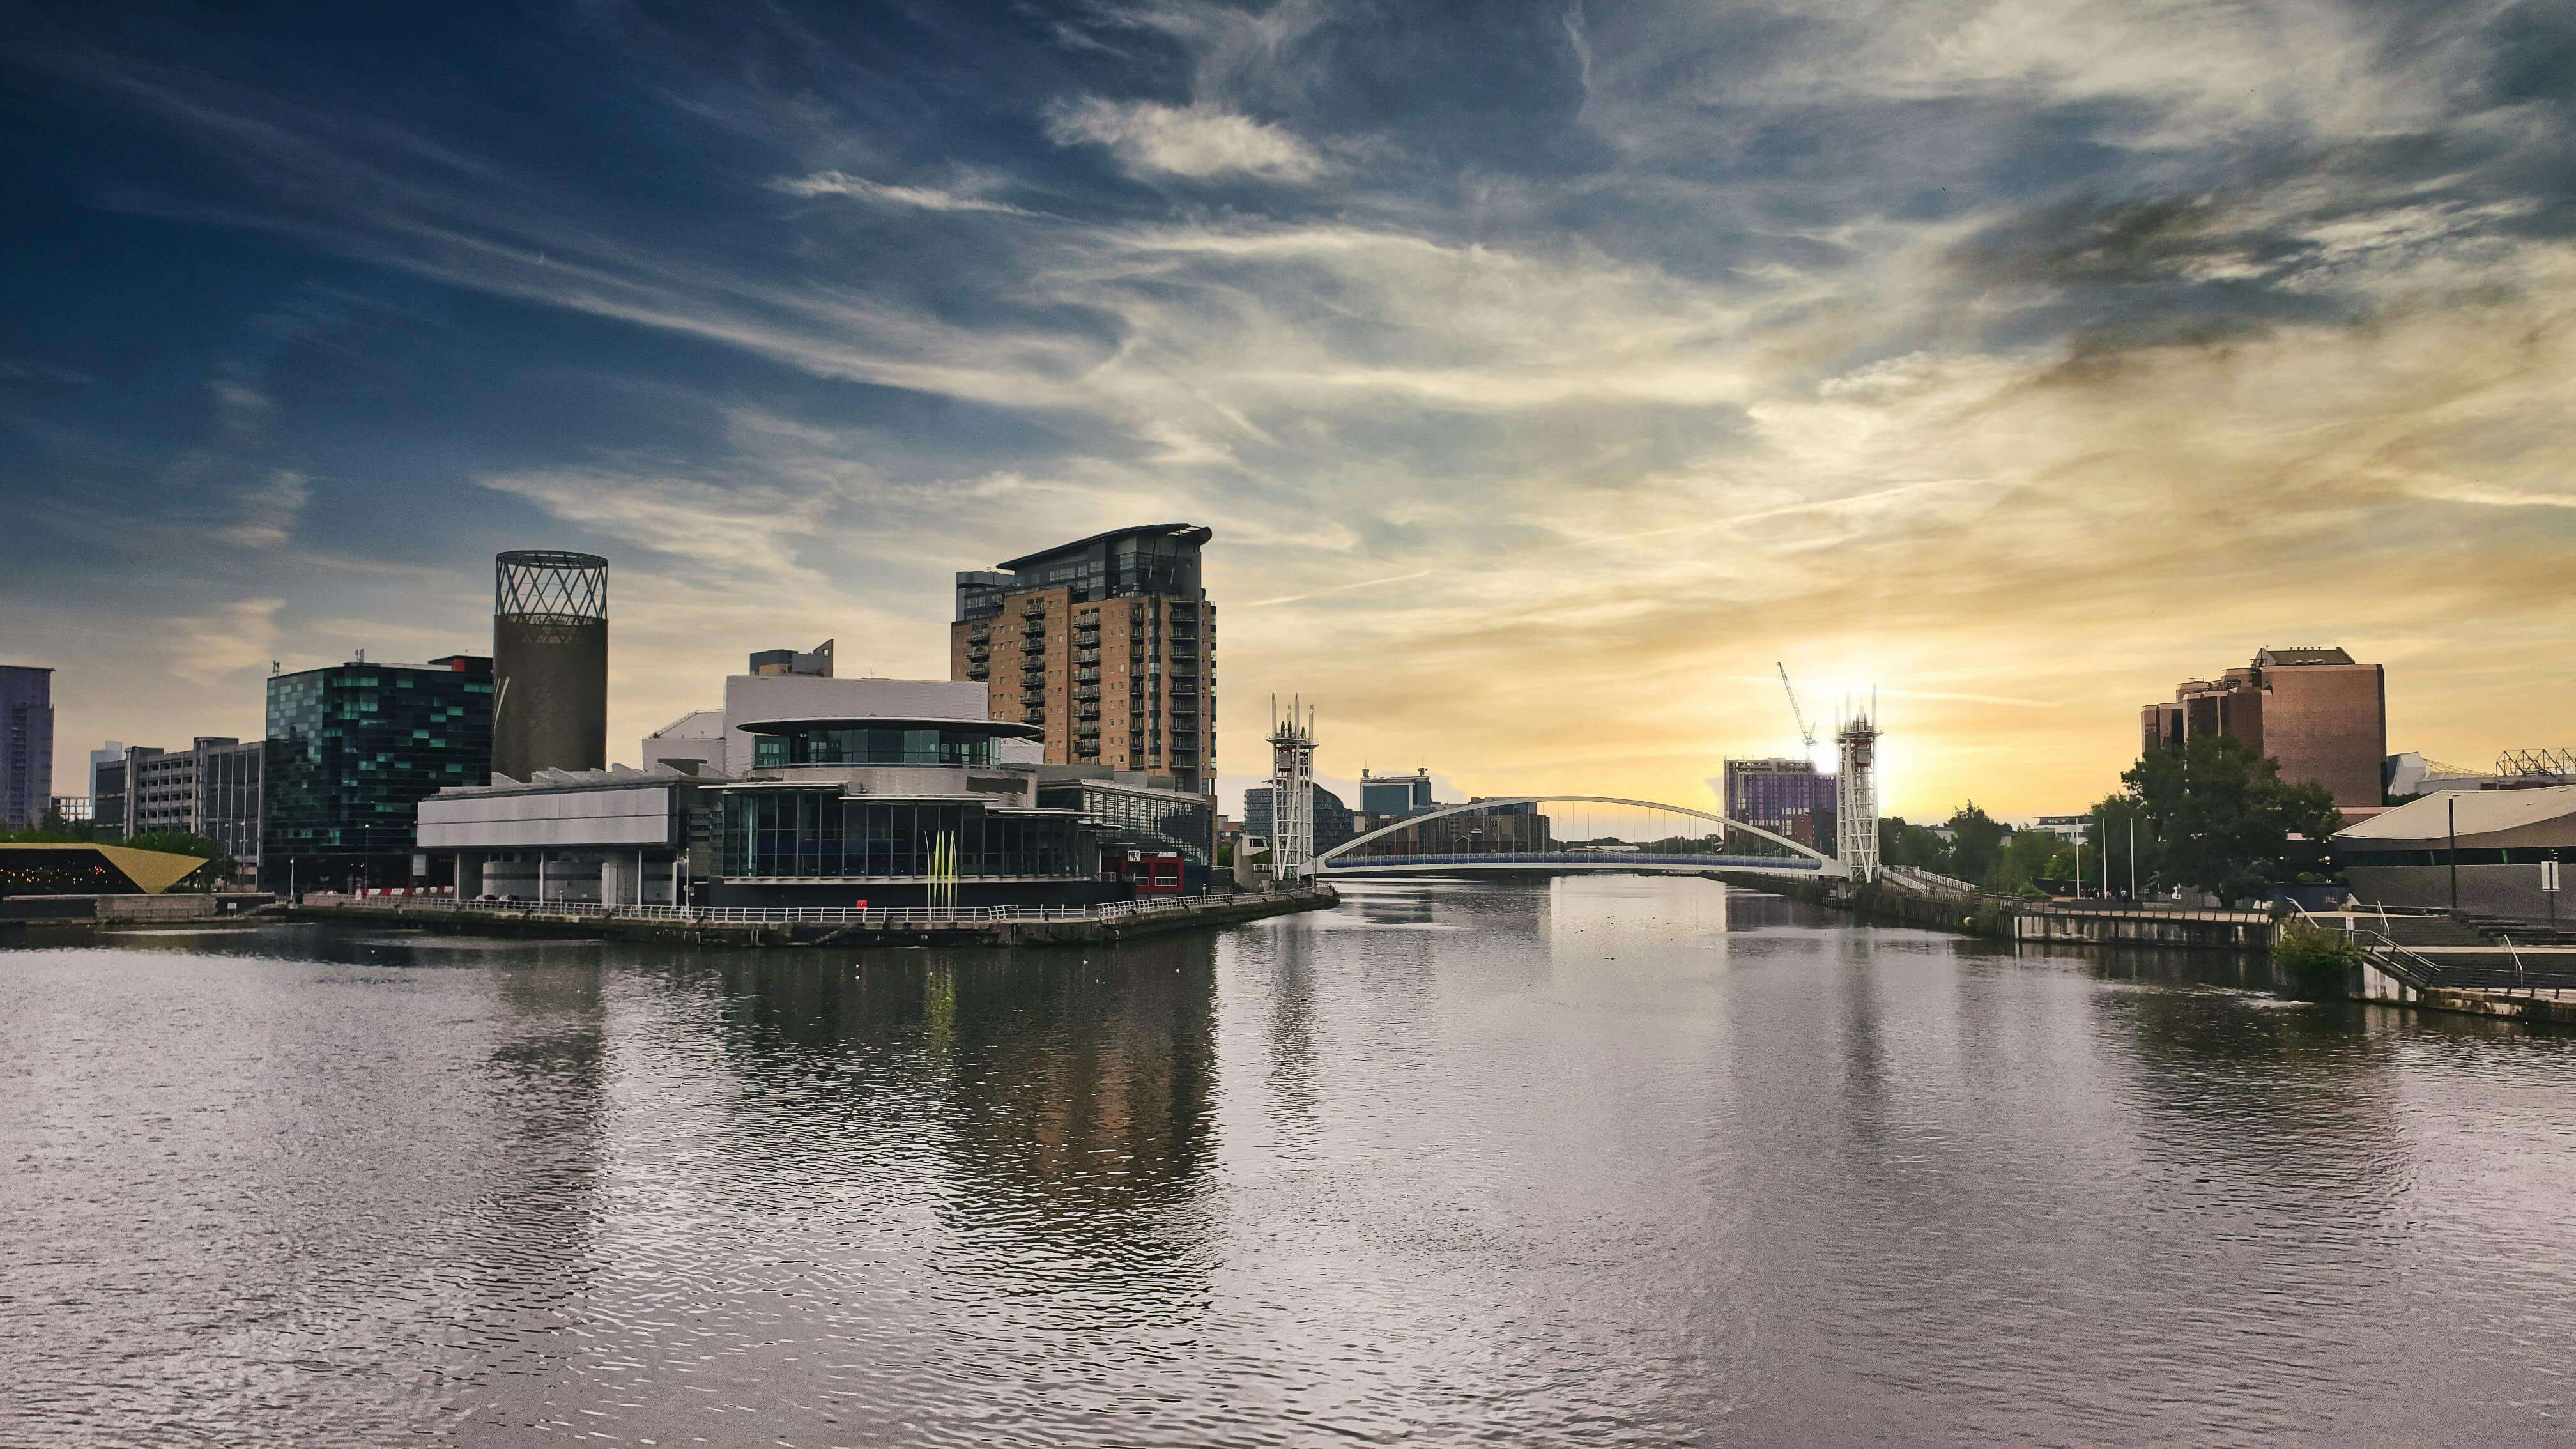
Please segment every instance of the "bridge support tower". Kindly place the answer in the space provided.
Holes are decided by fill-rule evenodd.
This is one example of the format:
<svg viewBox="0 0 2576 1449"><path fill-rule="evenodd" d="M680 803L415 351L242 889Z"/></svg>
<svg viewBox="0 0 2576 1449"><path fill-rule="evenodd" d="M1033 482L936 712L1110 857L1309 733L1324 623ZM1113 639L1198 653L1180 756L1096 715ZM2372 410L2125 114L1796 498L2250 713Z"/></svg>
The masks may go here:
<svg viewBox="0 0 2576 1449"><path fill-rule="evenodd" d="M1874 764L1879 733L1870 712L1856 710L1836 733L1839 756L1837 792L1837 860L1847 868L1853 881L1874 881L1880 873L1880 836Z"/></svg>
<svg viewBox="0 0 2576 1449"><path fill-rule="evenodd" d="M1313 763L1317 743L1313 730L1313 716L1294 698L1287 716L1280 715L1273 697L1274 724L1268 740L1273 752L1272 799L1272 871L1274 880L1287 884L1310 875L1314 853Z"/></svg>

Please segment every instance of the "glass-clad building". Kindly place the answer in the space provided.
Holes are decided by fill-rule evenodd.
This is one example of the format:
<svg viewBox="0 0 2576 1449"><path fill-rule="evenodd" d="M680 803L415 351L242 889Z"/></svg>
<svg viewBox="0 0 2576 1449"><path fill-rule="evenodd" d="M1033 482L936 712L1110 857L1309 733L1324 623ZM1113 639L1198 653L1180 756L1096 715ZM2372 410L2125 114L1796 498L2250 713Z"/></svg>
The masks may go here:
<svg viewBox="0 0 2576 1449"><path fill-rule="evenodd" d="M931 903L937 887L951 887L963 905L1069 903L1100 898L1104 890L1074 810L1040 806L1031 769L996 763L996 741L1037 737L1039 730L1021 723L979 719L874 717L755 720L740 725L754 739L751 777L712 788L722 803L716 879L707 884L707 903L722 905L908 906Z"/></svg>
<svg viewBox="0 0 2576 1449"><path fill-rule="evenodd" d="M1103 874L1127 875L1114 858L1133 852L1179 855L1182 862L1181 890L1192 895L1206 891L1212 866L1213 804L1206 796L1095 779L1043 782L1036 793L1039 804L1073 812L1102 858Z"/></svg>
<svg viewBox="0 0 2576 1449"><path fill-rule="evenodd" d="M418 801L448 786L484 785L490 777L494 679L490 658L458 654L420 665L357 662L272 677L267 690L267 750L261 814L260 879L264 888L320 889L411 884Z"/></svg>

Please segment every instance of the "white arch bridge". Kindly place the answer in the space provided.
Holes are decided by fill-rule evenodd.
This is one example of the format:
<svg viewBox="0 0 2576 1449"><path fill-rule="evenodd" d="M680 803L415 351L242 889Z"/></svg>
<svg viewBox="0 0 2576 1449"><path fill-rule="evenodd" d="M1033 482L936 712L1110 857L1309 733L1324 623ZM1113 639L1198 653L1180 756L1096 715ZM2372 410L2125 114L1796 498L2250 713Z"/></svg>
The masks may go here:
<svg viewBox="0 0 2576 1449"><path fill-rule="evenodd" d="M1305 867L1311 879L1406 877L1516 872L1565 873L1749 873L1794 877L1848 879L1868 873L1869 861L1858 868L1821 850L1762 828L1702 810L1650 802L1591 796L1534 796L1489 799L1435 809L1373 830L1315 856Z"/></svg>

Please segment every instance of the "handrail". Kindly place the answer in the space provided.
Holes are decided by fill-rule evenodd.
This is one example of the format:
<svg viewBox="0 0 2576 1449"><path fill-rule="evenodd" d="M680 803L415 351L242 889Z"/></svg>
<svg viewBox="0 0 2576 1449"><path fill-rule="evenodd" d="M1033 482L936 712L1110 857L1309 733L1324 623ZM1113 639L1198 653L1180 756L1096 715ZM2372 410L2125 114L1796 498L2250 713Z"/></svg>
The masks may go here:
<svg viewBox="0 0 2576 1449"><path fill-rule="evenodd" d="M667 921L677 924L775 924L820 923L886 927L1022 923L1100 922L1188 911L1214 901L1263 901L1298 898L1308 893L1296 889L1071 905L1029 905L961 907L739 907L605 904L575 901L528 902L482 901L418 897L322 897L317 903L377 910L429 910L509 916L525 919L605 919Z"/></svg>

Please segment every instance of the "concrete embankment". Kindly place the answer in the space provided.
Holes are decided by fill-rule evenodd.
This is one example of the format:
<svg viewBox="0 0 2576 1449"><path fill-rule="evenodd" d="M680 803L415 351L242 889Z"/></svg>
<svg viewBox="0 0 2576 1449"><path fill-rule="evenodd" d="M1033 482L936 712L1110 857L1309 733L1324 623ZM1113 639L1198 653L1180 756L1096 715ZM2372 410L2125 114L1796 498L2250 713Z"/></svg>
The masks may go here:
<svg viewBox="0 0 2576 1449"><path fill-rule="evenodd" d="M686 920L556 912L533 906L519 910L462 909L432 901L363 906L306 904L280 912L293 919L418 928L460 934L752 946L847 947L1098 945L1187 930L1210 929L1281 914L1332 907L1339 899L1328 885L1309 888L1205 897L1153 912L1051 920L968 920L923 922Z"/></svg>
<svg viewBox="0 0 2576 1449"><path fill-rule="evenodd" d="M2273 922L2267 913L2255 911L2184 911L2046 906L1987 896L1933 896L1888 885L1718 873L1728 883L1846 911L1868 919L1962 933L1992 940L2039 943L2179 947L2261 953L2270 950Z"/></svg>
<svg viewBox="0 0 2576 1449"><path fill-rule="evenodd" d="M2177 947L2268 955L2277 924L2267 913L2251 911L2166 911L2044 907L1990 897L1933 897L1888 886L1718 873L1729 884L1850 912L1865 919L1949 931L1996 941L2057 945ZM2576 992L2510 991L2473 986L2411 985L2373 966L2358 967L2349 994L2353 999L2427 1010L2548 1024L2576 1025Z"/></svg>

